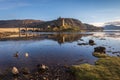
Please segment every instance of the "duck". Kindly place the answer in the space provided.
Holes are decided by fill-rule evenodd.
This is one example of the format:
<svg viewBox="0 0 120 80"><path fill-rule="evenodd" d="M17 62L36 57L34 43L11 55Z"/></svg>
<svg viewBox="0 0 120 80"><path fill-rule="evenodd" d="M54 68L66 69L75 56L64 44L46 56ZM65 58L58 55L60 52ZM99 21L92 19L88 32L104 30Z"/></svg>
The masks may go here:
<svg viewBox="0 0 120 80"><path fill-rule="evenodd" d="M28 57L30 55L27 53L25 53L25 57Z"/></svg>
<svg viewBox="0 0 120 80"><path fill-rule="evenodd" d="M17 68L15 67L12 68L12 73L15 75L19 74L19 72Z"/></svg>

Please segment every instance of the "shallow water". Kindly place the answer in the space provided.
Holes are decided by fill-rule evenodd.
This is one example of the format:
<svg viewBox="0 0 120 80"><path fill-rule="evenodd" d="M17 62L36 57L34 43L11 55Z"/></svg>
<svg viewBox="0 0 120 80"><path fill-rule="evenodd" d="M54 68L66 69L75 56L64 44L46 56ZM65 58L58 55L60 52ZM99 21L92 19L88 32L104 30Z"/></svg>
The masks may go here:
<svg viewBox="0 0 120 80"><path fill-rule="evenodd" d="M13 67L14 66L22 68L23 67L27 67L31 69L35 67L37 64L56 65L58 64L63 65L73 65L87 63L94 64L94 62L99 58L97 58L91 55L94 51L94 47L98 46L102 46L106 47L106 52L111 56L118 56L120 55L119 50L120 52L120 32L88 32L86 33L35 33L23 34L17 36L17 38L14 34L14 36L9 36L3 39L1 39L0 44L0 69L2 70ZM91 39L93 39L95 42L97 44L93 46L89 45L78 45L78 43L89 43L87 42ZM14 57L14 55L17 51L19 53L18 57ZM25 57L25 52L29 53L29 57ZM116 52L114 55L113 52Z"/></svg>

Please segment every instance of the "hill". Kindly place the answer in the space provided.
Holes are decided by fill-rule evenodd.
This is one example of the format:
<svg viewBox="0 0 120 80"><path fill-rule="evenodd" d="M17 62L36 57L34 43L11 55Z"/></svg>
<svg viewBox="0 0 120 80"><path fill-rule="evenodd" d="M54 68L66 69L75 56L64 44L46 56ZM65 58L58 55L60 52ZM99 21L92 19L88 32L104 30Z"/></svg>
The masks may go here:
<svg viewBox="0 0 120 80"><path fill-rule="evenodd" d="M88 30L92 30L92 31L96 30L100 30L102 29L95 26L83 23L79 20L71 18L57 18L59 19L49 21L35 20L1 20L0 23L0 28L15 28L22 27L35 28L39 28L40 31L75 31Z"/></svg>
<svg viewBox="0 0 120 80"><path fill-rule="evenodd" d="M88 31L96 31L100 30L100 31L104 29L101 27L99 27L92 25L84 23L84 25Z"/></svg>
<svg viewBox="0 0 120 80"><path fill-rule="evenodd" d="M103 29L108 30L120 30L120 26L112 25L107 25L103 27L105 28Z"/></svg>
<svg viewBox="0 0 120 80"><path fill-rule="evenodd" d="M25 20L0 20L0 28L12 28L23 27L25 25L31 25L42 22L44 21L38 20L27 19Z"/></svg>
<svg viewBox="0 0 120 80"><path fill-rule="evenodd" d="M82 22L76 19L70 18L58 18L58 19L50 21L47 21L39 24L38 23L36 27L39 27L44 29L45 30L51 30L55 31L58 30L56 31L65 30L75 30L86 29L84 25L83 23L82 25Z"/></svg>
<svg viewBox="0 0 120 80"><path fill-rule="evenodd" d="M113 21L111 22L104 23L106 24L103 26L105 30L120 30L120 21Z"/></svg>
<svg viewBox="0 0 120 80"><path fill-rule="evenodd" d="M50 31L75 31L88 30L93 30L91 31L98 30L102 30L102 28L99 28L95 26L84 23L83 23L79 20L71 18L58 18L58 19L50 21L43 22L38 24L35 26L33 27L39 27L43 29L43 30Z"/></svg>

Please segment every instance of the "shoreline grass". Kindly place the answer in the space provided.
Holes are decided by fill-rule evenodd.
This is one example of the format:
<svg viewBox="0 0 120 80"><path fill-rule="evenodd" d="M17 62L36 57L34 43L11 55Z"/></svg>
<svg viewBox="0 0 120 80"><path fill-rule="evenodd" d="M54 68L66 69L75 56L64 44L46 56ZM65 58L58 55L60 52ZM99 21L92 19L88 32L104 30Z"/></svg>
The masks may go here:
<svg viewBox="0 0 120 80"><path fill-rule="evenodd" d="M98 58L104 58L110 56L105 53L94 52L92 55Z"/></svg>
<svg viewBox="0 0 120 80"><path fill-rule="evenodd" d="M76 80L120 80L120 58L118 57L113 57L107 56L109 57L101 58L95 62L95 65L85 64L77 65L73 65L71 68L71 69L74 73L76 78L78 79Z"/></svg>

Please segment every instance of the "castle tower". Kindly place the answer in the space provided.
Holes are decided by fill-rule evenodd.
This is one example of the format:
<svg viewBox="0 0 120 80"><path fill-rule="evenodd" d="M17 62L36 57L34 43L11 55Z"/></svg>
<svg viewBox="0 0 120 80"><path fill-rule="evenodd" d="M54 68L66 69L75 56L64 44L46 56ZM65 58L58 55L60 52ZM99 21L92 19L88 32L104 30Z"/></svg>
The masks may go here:
<svg viewBox="0 0 120 80"><path fill-rule="evenodd" d="M62 26L64 27L65 26L65 22L63 17L62 22Z"/></svg>

